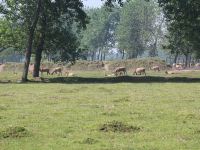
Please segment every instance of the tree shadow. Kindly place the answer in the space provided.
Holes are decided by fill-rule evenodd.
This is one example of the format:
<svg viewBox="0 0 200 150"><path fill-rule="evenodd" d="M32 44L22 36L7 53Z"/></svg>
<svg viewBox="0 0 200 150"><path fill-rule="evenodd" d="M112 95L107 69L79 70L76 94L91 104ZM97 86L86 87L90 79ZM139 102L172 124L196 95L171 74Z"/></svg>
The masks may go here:
<svg viewBox="0 0 200 150"><path fill-rule="evenodd" d="M5 84L12 83L12 81L10 80L0 80L0 84Z"/></svg>
<svg viewBox="0 0 200 150"><path fill-rule="evenodd" d="M165 83L169 82L176 83L200 83L200 78L196 78L180 77L168 77L150 76L145 76L147 77L142 76L138 77L139 76L121 76L119 77L104 77L100 78L90 77L59 77L48 79L48 83L52 83L75 84L87 84L104 83Z"/></svg>
<svg viewBox="0 0 200 150"><path fill-rule="evenodd" d="M118 77L64 77L46 78L41 78L41 81L32 80L28 80L30 81L24 83L22 82L7 80L0 80L0 84L13 84L17 83L21 84L36 83L52 83L71 84L100 84L98 83L105 84L126 83L200 83L200 78L179 77L170 77L152 76L122 76Z"/></svg>

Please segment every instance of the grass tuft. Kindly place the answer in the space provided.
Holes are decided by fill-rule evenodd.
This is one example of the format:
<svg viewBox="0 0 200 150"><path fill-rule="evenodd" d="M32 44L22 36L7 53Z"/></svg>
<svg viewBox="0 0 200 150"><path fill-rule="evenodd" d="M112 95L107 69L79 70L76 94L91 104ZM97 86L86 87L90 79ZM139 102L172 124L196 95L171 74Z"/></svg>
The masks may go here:
<svg viewBox="0 0 200 150"><path fill-rule="evenodd" d="M128 125L122 122L116 121L111 121L113 122L109 122L105 124L104 124L101 126L100 126L99 130L105 132L136 132L141 130L141 129L140 127Z"/></svg>
<svg viewBox="0 0 200 150"><path fill-rule="evenodd" d="M29 134L28 130L26 128L18 126L14 127L10 127L5 130L6 131L1 131L0 133L0 137L3 138L18 138L27 137Z"/></svg>
<svg viewBox="0 0 200 150"><path fill-rule="evenodd" d="M117 99L112 102L120 102L118 103L123 102L129 102L129 100L130 102L129 97L124 97Z"/></svg>
<svg viewBox="0 0 200 150"><path fill-rule="evenodd" d="M97 143L97 140L91 138L87 138L83 140L82 144L87 144L91 145Z"/></svg>

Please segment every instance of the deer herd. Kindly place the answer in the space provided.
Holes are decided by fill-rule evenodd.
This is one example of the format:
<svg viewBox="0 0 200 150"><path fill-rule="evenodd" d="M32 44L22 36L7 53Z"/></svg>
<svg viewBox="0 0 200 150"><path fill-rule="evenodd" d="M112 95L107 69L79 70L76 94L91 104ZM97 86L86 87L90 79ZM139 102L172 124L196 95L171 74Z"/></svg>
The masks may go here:
<svg viewBox="0 0 200 150"><path fill-rule="evenodd" d="M191 67L188 71L186 68L184 64L182 63L175 63L171 65L166 65L165 69L166 68L171 70L166 70L165 73L168 74L174 74L178 73L183 72L191 71L195 69L200 69L200 63L192 64L190 64L190 68ZM113 75L118 76L127 75L127 71L126 67L117 67L117 69L116 67L112 73L114 74L107 75L105 72L105 76L115 76ZM136 68L132 70L134 76L135 75L145 75L146 77L146 69L143 67L138 67L140 68ZM159 65L155 65L149 68L149 70L151 70L155 72L160 72L161 70L160 66ZM108 70L108 66L105 67L107 67L106 71Z"/></svg>
<svg viewBox="0 0 200 150"><path fill-rule="evenodd" d="M52 75L56 74L60 76L64 75L68 77L72 77L76 75L70 70L63 67L57 67L51 68L47 67L46 68L44 64L42 64L39 70L42 76L44 72L45 73L48 75ZM190 64L191 68L187 69L183 66L185 65L181 63L175 63L171 65L166 65L165 68L169 69L164 72L167 74L174 74L183 72L188 71L195 70L199 70L200 68L200 63L192 64ZM112 74L107 74L108 71L109 73L111 69L109 69L109 64L106 64L102 63L103 70L105 70L105 76L123 76L127 75L127 68L122 66L120 67L115 67L112 72ZM144 67L140 67L132 69L132 75L142 75L146 76L146 68ZM155 72L159 72L161 71L161 67L158 65L150 65L153 66L148 69L151 70ZM31 63L29 66L29 73L33 74L34 68L34 64ZM2 68L6 65L4 64L0 64L0 71L4 70Z"/></svg>
<svg viewBox="0 0 200 150"><path fill-rule="evenodd" d="M42 64L39 71L40 71L40 72L42 76L44 72L45 73L48 75L52 75L56 74L60 76L64 75L63 74L67 76L72 76L76 75L68 70L62 68L64 67L58 67L52 68L46 67ZM30 64L29 67L29 73L33 74L34 68L34 64Z"/></svg>
<svg viewBox="0 0 200 150"><path fill-rule="evenodd" d="M74 76L74 73L73 73L68 70L62 68L64 67L56 67L51 69L47 67L46 67L42 64L40 69L41 75L44 73L46 73L48 75L52 75L56 74L60 76L64 74L66 76ZM103 68L105 71L105 76L123 76L127 75L127 68L125 67L116 67L114 70L113 68L112 74L107 74L108 71L109 73L109 65L105 64L103 64ZM184 66L184 64L180 63L175 63L171 65L166 65L166 68L171 69L164 72L167 74L175 74L175 72L180 71L185 69ZM146 76L146 69L143 67L133 68L132 73L134 75L142 75ZM160 66L159 65L155 65L149 68L149 70L151 70L155 72L160 72L161 70ZM29 69L30 72L33 73L34 65L32 64L30 64ZM197 68L200 68L200 63L198 63L196 64L192 65Z"/></svg>
<svg viewBox="0 0 200 150"><path fill-rule="evenodd" d="M64 74L64 75L68 77L68 76L71 77L69 76L74 76L76 75L68 70L62 68L64 67L59 67L51 68L51 69L47 67L46 67L42 64L39 71L41 72L41 74L42 76L44 72L45 73L48 75L52 75L56 74L60 76ZM113 70L111 75L107 75L105 72L105 76L123 76L127 75L127 71L126 67L118 67ZM137 68L133 70L133 75L142 75L142 74L146 76L146 69L142 67L138 68ZM32 75L33 74L34 66L34 64L30 64L29 67L29 71ZM158 66L153 66L153 67L149 69L156 71L160 71L160 67ZM107 71L109 71L107 64L106 66L105 64L104 69Z"/></svg>
<svg viewBox="0 0 200 150"><path fill-rule="evenodd" d="M110 75L105 74L105 76L112 76L113 75L118 76L127 75L127 71L126 67L117 67L117 69L116 67L112 73L114 74ZM145 68L141 67L139 68L133 69L133 75L140 75L144 74L146 77L146 72Z"/></svg>

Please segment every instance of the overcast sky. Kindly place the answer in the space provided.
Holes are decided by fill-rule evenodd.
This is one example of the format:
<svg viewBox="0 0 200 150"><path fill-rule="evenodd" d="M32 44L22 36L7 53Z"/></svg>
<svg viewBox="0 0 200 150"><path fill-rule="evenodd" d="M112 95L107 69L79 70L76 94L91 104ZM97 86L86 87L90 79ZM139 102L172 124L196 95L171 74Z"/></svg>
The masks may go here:
<svg viewBox="0 0 200 150"><path fill-rule="evenodd" d="M85 8L86 7L99 7L104 3L100 0L83 0Z"/></svg>

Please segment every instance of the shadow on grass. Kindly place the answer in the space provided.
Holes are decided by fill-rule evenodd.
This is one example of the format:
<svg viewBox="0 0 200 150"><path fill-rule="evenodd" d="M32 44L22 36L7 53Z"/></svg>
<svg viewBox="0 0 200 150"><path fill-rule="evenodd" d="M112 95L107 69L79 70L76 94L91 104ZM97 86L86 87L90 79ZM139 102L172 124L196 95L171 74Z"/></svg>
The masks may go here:
<svg viewBox="0 0 200 150"><path fill-rule="evenodd" d="M123 76L119 77L106 77L102 78L82 77L71 77L69 78L65 77L61 77L53 78L49 79L49 83L57 83L80 84L85 84L102 83L164 83L168 82L183 83L200 83L200 78L196 78L180 77L168 77L148 76L144 77L144 76L139 77L127 76Z"/></svg>
<svg viewBox="0 0 200 150"><path fill-rule="evenodd" d="M105 83L145 83L168 83L166 82L173 83L200 83L200 78L179 77L169 77L151 76L123 76L119 77L104 77L100 78L94 77L64 77L46 78L42 78L42 80L41 81L37 81L31 80L30 81L25 83L25 84L30 83L53 83L72 84L86 84ZM22 83L20 82L12 82L11 80L5 81L1 81L0 79L0 84L18 83Z"/></svg>
<svg viewBox="0 0 200 150"><path fill-rule="evenodd" d="M0 80L0 84L4 84L13 83L11 80Z"/></svg>

